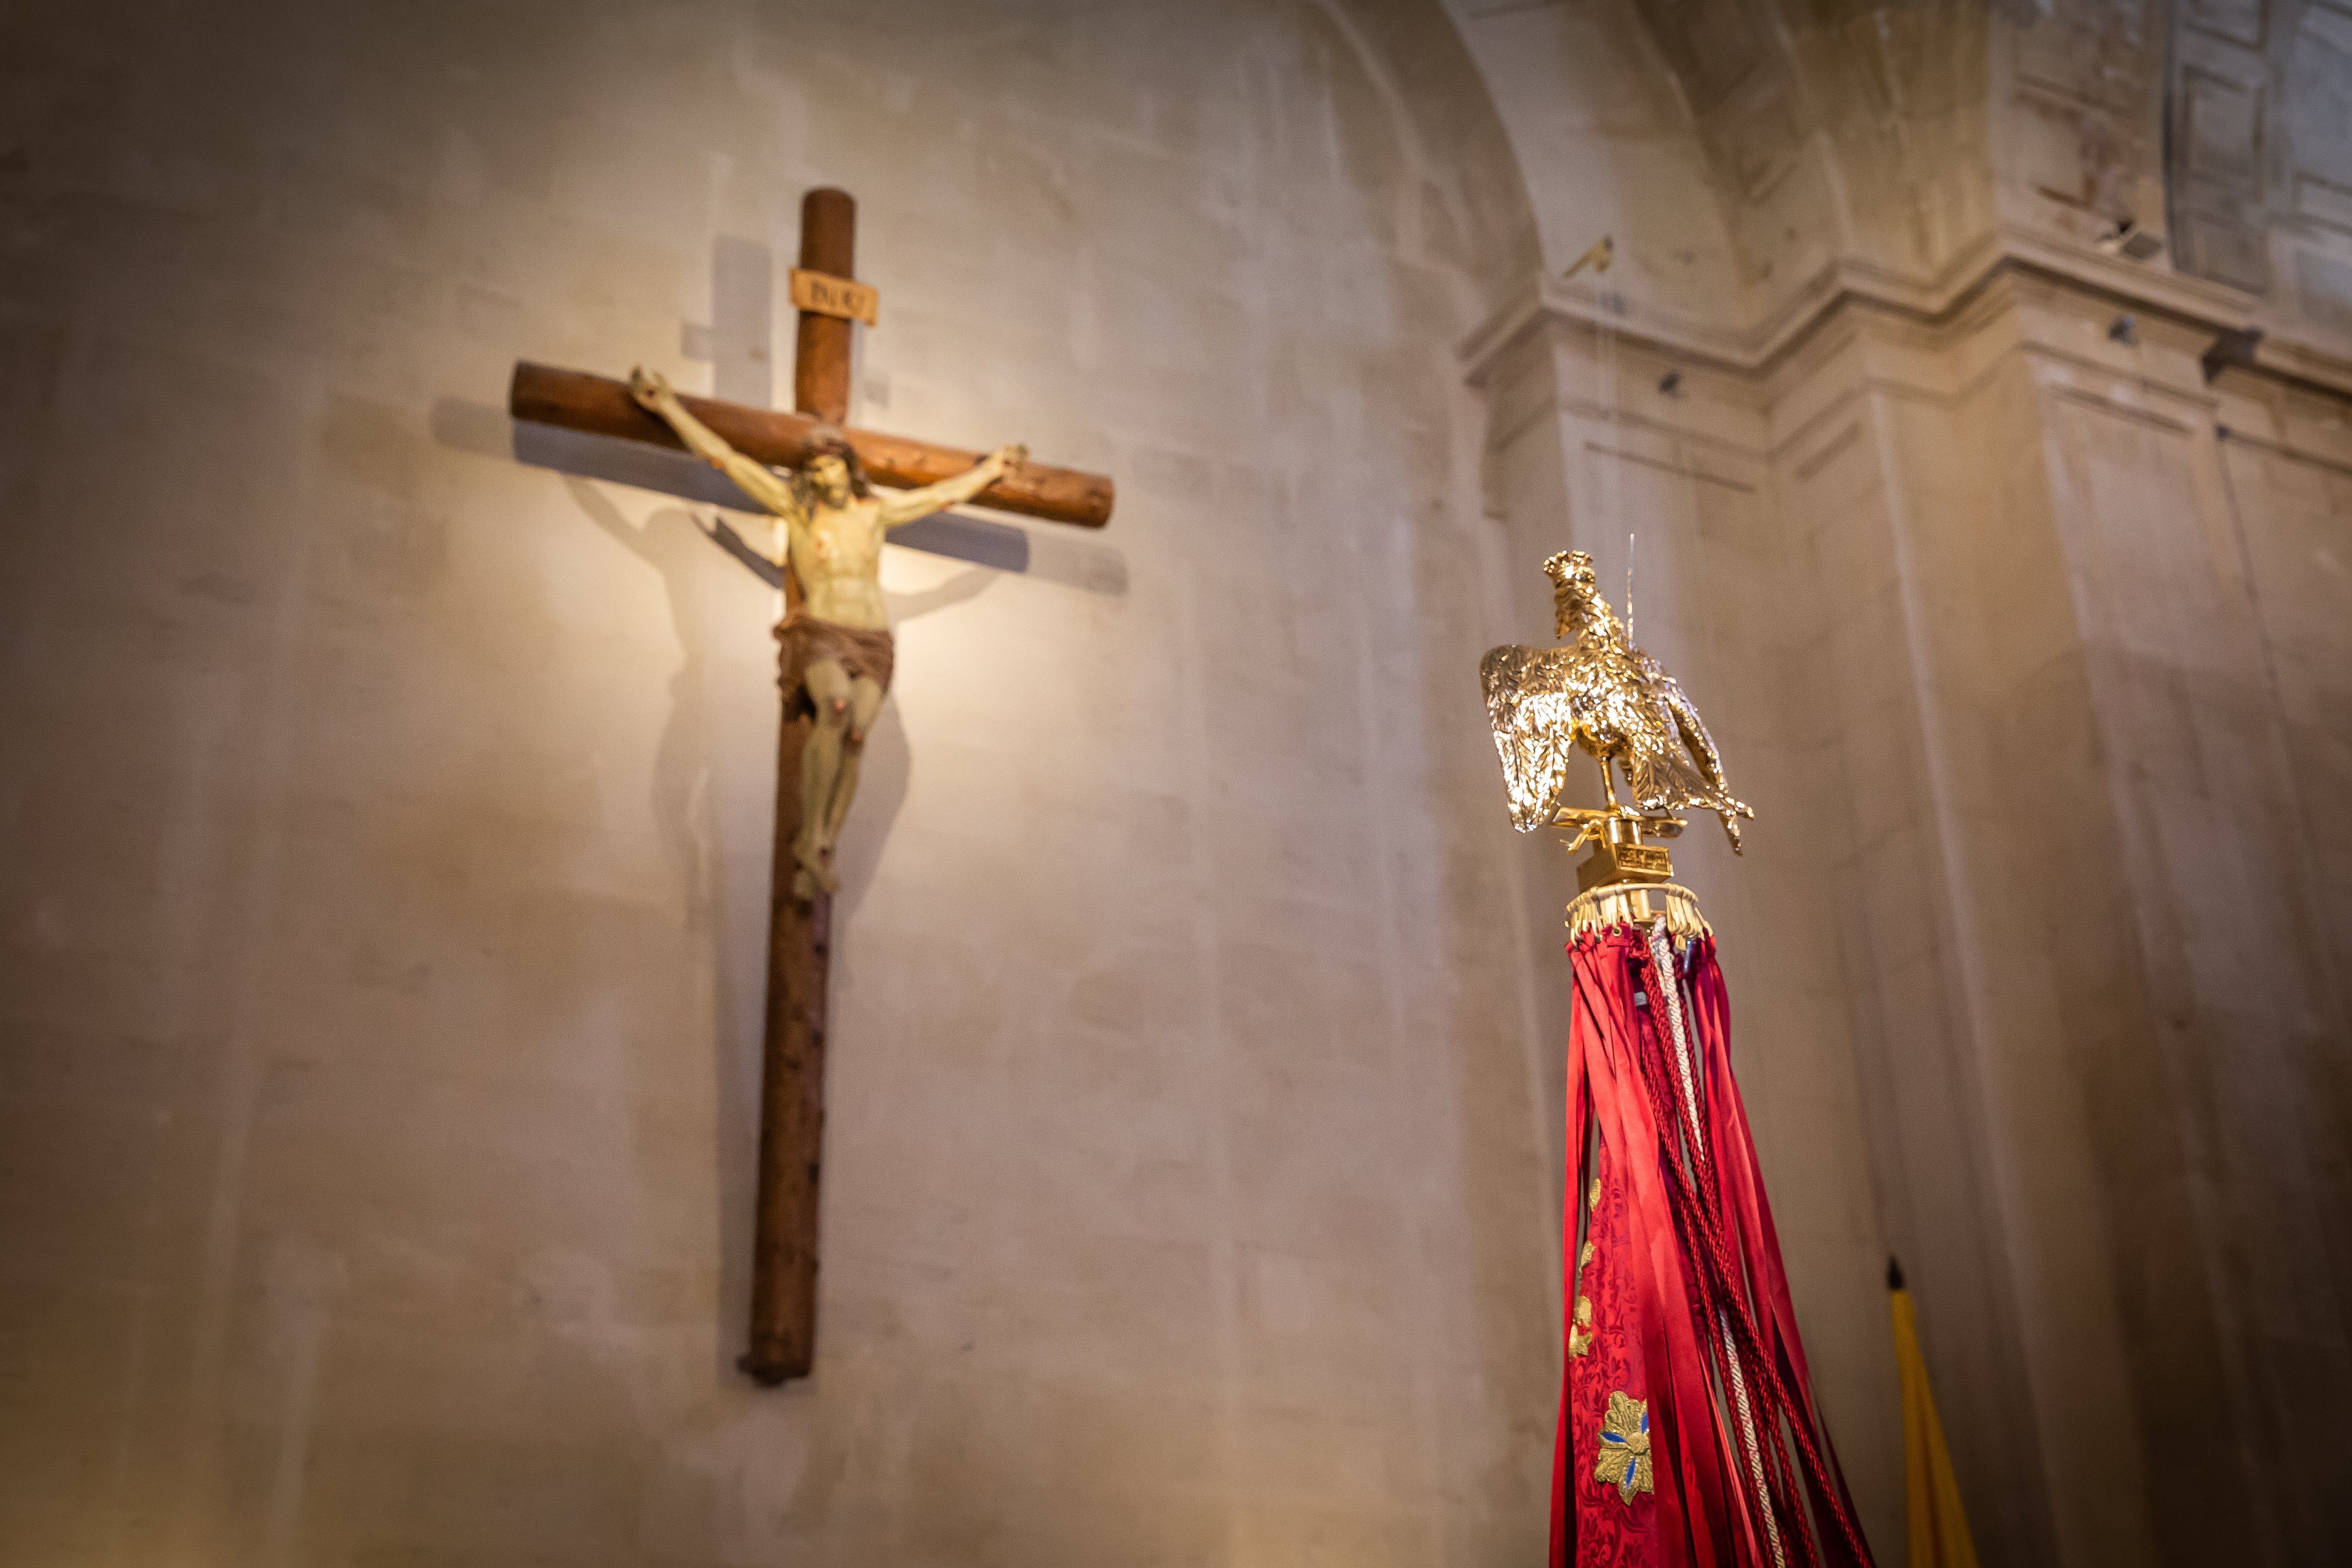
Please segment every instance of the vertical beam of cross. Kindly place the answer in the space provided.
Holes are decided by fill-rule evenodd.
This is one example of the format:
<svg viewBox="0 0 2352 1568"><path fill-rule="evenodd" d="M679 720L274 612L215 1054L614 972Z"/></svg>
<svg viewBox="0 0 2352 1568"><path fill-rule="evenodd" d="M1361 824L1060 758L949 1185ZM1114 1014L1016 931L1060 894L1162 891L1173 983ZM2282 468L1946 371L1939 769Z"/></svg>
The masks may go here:
<svg viewBox="0 0 2352 1568"><path fill-rule="evenodd" d="M846 319L803 310L798 316L794 374L795 409L838 426L846 423L851 377L852 322ZM832 187L808 191L803 199L800 268L837 278L853 279L855 254L855 201L847 193Z"/></svg>
<svg viewBox="0 0 2352 1568"><path fill-rule="evenodd" d="M801 757L812 723L788 715L780 729L771 907L771 929L749 1348L739 1363L755 1380L769 1385L808 1375L813 1364L832 899L822 891L807 903L793 897L793 843L799 833ZM799 315L794 371L795 409L837 426L845 420L850 380L851 321L804 310ZM810 191L803 200L800 266L846 279L854 267L855 203L846 192L827 188ZM798 586L786 569L787 604L798 605Z"/></svg>

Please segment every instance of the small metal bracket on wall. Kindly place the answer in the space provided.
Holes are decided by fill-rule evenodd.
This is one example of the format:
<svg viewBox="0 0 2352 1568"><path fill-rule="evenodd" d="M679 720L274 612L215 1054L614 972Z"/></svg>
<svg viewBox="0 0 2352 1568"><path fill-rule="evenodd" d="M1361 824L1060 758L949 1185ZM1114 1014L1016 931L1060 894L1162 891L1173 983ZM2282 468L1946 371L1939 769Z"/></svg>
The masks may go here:
<svg viewBox="0 0 2352 1568"><path fill-rule="evenodd" d="M2252 367L2255 363L2255 350L2263 334L2262 328L2227 330L2218 336L2200 358L2204 382L2210 384L2223 370L2233 367Z"/></svg>

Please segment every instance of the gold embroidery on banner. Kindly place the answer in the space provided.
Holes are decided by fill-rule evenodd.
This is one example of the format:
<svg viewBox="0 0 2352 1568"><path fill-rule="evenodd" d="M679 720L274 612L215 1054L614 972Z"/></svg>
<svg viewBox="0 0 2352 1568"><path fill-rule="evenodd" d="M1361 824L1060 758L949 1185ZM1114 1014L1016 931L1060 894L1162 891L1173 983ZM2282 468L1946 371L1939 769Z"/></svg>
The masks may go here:
<svg viewBox="0 0 2352 1568"><path fill-rule="evenodd" d="M1573 1327L1569 1334L1568 1352L1572 1356L1582 1356L1591 1350L1594 1341L1592 1304L1589 1297L1580 1295L1575 1304Z"/></svg>
<svg viewBox="0 0 2352 1568"><path fill-rule="evenodd" d="M1580 1293L1574 1308L1574 1325L1569 1334L1568 1350L1570 1356L1582 1356L1591 1350L1594 1340L1592 1305L1589 1298ZM1579 1259L1580 1282L1583 1268L1590 1265L1595 1254L1595 1244L1589 1239L1583 1244ZM1588 1208L1597 1207L1601 1194L1601 1180L1596 1176L1591 1182L1587 1197Z"/></svg>
<svg viewBox="0 0 2352 1568"><path fill-rule="evenodd" d="M1612 1391L1600 1435L1600 1450L1594 1478L1605 1485L1616 1485L1622 1501L1630 1506L1637 1494L1653 1492L1653 1473L1646 1401L1635 1400L1622 1391Z"/></svg>

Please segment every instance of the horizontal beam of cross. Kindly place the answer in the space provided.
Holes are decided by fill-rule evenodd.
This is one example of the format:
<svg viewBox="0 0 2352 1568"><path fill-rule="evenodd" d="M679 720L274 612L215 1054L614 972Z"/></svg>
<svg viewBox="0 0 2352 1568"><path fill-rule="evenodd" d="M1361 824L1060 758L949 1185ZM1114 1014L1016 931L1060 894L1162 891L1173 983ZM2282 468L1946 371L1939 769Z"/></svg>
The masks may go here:
<svg viewBox="0 0 2352 1568"><path fill-rule="evenodd" d="M509 411L515 419L679 448L682 444L663 420L637 405L624 383L610 378L518 361L510 388ZM980 493L973 504L1092 529L1107 525L1116 496L1109 477L1027 462ZM815 422L811 416L688 396L680 398L687 409L739 451L771 467L789 466ZM869 431L849 430L846 434L870 479L897 488L920 487L964 472L982 455Z"/></svg>

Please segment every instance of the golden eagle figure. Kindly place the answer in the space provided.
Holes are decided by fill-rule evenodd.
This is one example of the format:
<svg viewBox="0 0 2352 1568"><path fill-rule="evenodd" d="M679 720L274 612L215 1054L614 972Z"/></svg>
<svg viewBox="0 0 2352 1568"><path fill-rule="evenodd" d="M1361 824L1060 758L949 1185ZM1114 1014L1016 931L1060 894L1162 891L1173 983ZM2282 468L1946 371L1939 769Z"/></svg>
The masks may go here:
<svg viewBox="0 0 2352 1568"><path fill-rule="evenodd" d="M1554 554L1543 565L1555 585L1557 647L1540 649L1514 645L1494 647L1482 658L1480 673L1492 728L1506 775L1514 827L1529 832L1553 823L1565 790L1571 754L1580 749L1600 761L1611 810L1631 816L1617 799L1611 761L1622 765L1638 812L1655 813L1693 806L1717 812L1736 853L1740 847L1738 818L1754 813L1728 793L1717 752L1697 711L1676 682L1630 640L1596 585L1590 555L1578 552Z"/></svg>

